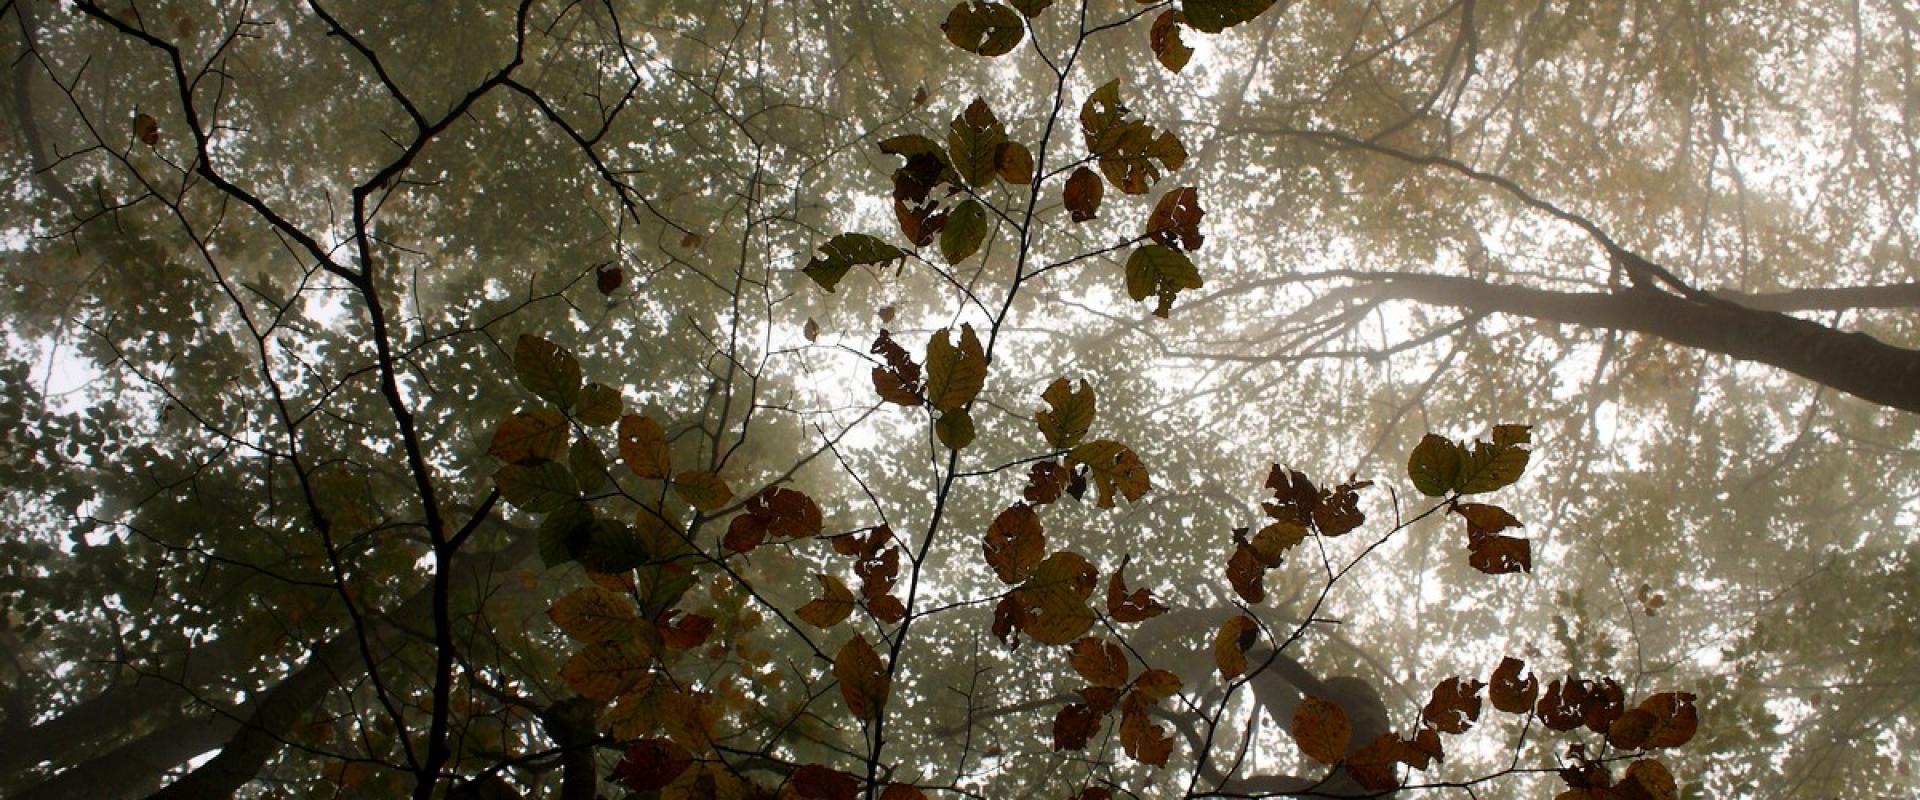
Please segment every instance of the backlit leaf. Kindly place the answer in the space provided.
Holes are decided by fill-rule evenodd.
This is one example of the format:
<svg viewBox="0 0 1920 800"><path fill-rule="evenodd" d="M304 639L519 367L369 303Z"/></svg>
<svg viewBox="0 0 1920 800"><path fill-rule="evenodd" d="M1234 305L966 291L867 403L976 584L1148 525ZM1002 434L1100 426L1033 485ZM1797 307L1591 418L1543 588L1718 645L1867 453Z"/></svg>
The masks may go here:
<svg viewBox="0 0 1920 800"><path fill-rule="evenodd" d="M1200 205L1197 190L1192 187L1181 187L1168 192L1158 201L1148 220L1147 231L1150 238L1163 245L1180 250L1190 252L1198 249L1204 241L1204 235L1200 233L1199 226L1206 213Z"/></svg>
<svg viewBox="0 0 1920 800"><path fill-rule="evenodd" d="M1144 621L1167 612L1167 607L1155 599L1148 588L1142 587L1129 592L1123 575L1129 559L1123 559L1122 563L1110 577L1107 589L1106 604L1108 616L1117 622L1127 623Z"/></svg>
<svg viewBox="0 0 1920 800"><path fill-rule="evenodd" d="M995 166L1000 179L1011 185L1022 186L1030 185L1034 179L1035 162L1031 151L1024 145L1016 141L1005 141L997 147L995 155Z"/></svg>
<svg viewBox="0 0 1920 800"><path fill-rule="evenodd" d="M671 449L661 425L649 416L627 414L620 419L617 429L618 447L622 460L636 476L648 479L665 479L671 475Z"/></svg>
<svg viewBox="0 0 1920 800"><path fill-rule="evenodd" d="M906 350L891 338L888 330L882 329L871 348L870 352L881 356L885 363L872 369L872 380L876 390L883 401L910 407L918 407L922 402L922 368L910 358Z"/></svg>
<svg viewBox="0 0 1920 800"><path fill-rule="evenodd" d="M1417 490L1430 497L1441 497L1452 491L1458 483L1462 466L1463 454L1458 446L1443 437L1430 433L1425 435L1409 456L1408 475Z"/></svg>
<svg viewBox="0 0 1920 800"><path fill-rule="evenodd" d="M1057 551L1038 564L1016 593L1024 613L1024 632L1042 644L1061 645L1074 641L1091 628L1097 615L1087 602L1097 582L1097 572L1084 557L1071 551Z"/></svg>
<svg viewBox="0 0 1920 800"><path fill-rule="evenodd" d="M1066 378L1058 378L1049 385L1041 397L1051 408L1037 412L1036 421L1049 446L1058 449L1071 448L1081 443L1095 419L1096 399L1090 384L1082 379L1076 391Z"/></svg>
<svg viewBox="0 0 1920 800"><path fill-rule="evenodd" d="M890 688L890 679L877 653L862 635L857 634L844 644L835 656L832 671L838 683L842 697L852 715L858 720L871 721L877 719L886 701Z"/></svg>
<svg viewBox="0 0 1920 800"><path fill-rule="evenodd" d="M955 170L968 185L978 189L986 189L998 176L997 159L1001 147L1009 141L1004 126L984 100L976 97L963 112L951 121L948 136L948 152ZM947 226L954 225L951 218Z"/></svg>
<svg viewBox="0 0 1920 800"><path fill-rule="evenodd" d="M951 43L963 50L987 57L996 57L1010 52L1023 38L1025 30L1021 18L1013 9L999 3L982 0L964 0L951 10L942 27Z"/></svg>
<svg viewBox="0 0 1920 800"><path fill-rule="evenodd" d="M552 342L529 334L523 334L517 339L514 358L515 376L522 386L536 395L553 403L563 410L571 409L580 393L583 381L582 371L579 363L572 355Z"/></svg>
<svg viewBox="0 0 1920 800"><path fill-rule="evenodd" d="M966 408L956 408L945 412L936 420L934 428L937 438L943 445L952 450L964 449L974 441L976 432L972 418Z"/></svg>
<svg viewBox="0 0 1920 800"><path fill-rule="evenodd" d="M1345 710L1339 704L1307 694L1296 708L1292 722L1291 733L1303 753L1316 760L1326 764L1336 763L1345 757L1351 740L1352 730Z"/></svg>
<svg viewBox="0 0 1920 800"><path fill-rule="evenodd" d="M672 486L675 493L695 508L705 513L720 509L733 499L733 492L722 477L712 472L701 470L681 472L674 477Z"/></svg>
<svg viewBox="0 0 1920 800"><path fill-rule="evenodd" d="M1213 640L1213 652L1215 664L1223 680L1229 680L1245 673L1248 667L1246 652L1257 640L1260 632L1257 622L1250 617L1243 615L1228 619L1217 631Z"/></svg>
<svg viewBox="0 0 1920 800"><path fill-rule="evenodd" d="M939 239L941 254L949 264L958 264L978 251L986 236L988 229L986 210L977 200L967 199L949 213L947 221Z"/></svg>
<svg viewBox="0 0 1920 800"><path fill-rule="evenodd" d="M571 433L565 416L557 411L545 408L518 412L502 421L495 433L488 450L488 455L509 463L558 460L566 448Z"/></svg>
<svg viewBox="0 0 1920 800"><path fill-rule="evenodd" d="M1150 244L1138 248L1129 256L1125 269L1128 295L1135 301L1141 301L1151 296L1158 297L1154 315L1166 319L1176 298L1181 291L1201 288L1204 283L1194 264L1185 254L1161 244Z"/></svg>
<svg viewBox="0 0 1920 800"><path fill-rule="evenodd" d="M1218 33L1228 28L1252 20L1272 6L1276 0L1187 0L1181 5L1192 27L1206 33Z"/></svg>
<svg viewBox="0 0 1920 800"><path fill-rule="evenodd" d="M1017 503L998 514L989 526L984 539L985 559L1004 583L1017 584L1026 580L1046 554L1046 543L1042 525L1033 509L1024 503Z"/></svg>
<svg viewBox="0 0 1920 800"><path fill-rule="evenodd" d="M1094 686L1120 689L1128 683L1129 671L1127 653L1120 645L1092 636L1075 641L1069 655L1069 663L1080 676Z"/></svg>
<svg viewBox="0 0 1920 800"><path fill-rule="evenodd" d="M542 513L554 511L577 497L577 486L571 473L566 466L553 460L503 465L493 476L502 498L518 509L531 513Z"/></svg>
<svg viewBox="0 0 1920 800"><path fill-rule="evenodd" d="M1525 666L1523 660L1505 657L1492 675L1489 690L1489 699L1497 710L1510 713L1523 714L1531 711L1538 697L1539 689L1538 679L1529 672L1522 680L1521 673Z"/></svg>
<svg viewBox="0 0 1920 800"><path fill-rule="evenodd" d="M636 638L616 641L605 641L589 644L569 658L561 668L561 677L575 692L588 699L603 702L613 699L636 685L647 676L653 665L653 657Z"/></svg>
<svg viewBox="0 0 1920 800"><path fill-rule="evenodd" d="M548 610L548 616L570 638L587 643L624 639L630 635L629 626L639 619L632 602L622 595L597 586L581 588L558 599Z"/></svg>
<svg viewBox="0 0 1920 800"><path fill-rule="evenodd" d="M802 620L820 628L828 628L841 622L849 616L855 605L855 595L838 577L824 574L815 574L823 589L822 597L811 600L795 612Z"/></svg>
<svg viewBox="0 0 1920 800"><path fill-rule="evenodd" d="M1116 496L1122 496L1130 502L1136 502L1150 490L1151 484L1147 468L1130 448L1110 440L1094 440L1075 447L1068 455L1068 467L1085 464L1100 492L1095 506L1101 508L1112 508Z"/></svg>
<svg viewBox="0 0 1920 800"><path fill-rule="evenodd" d="M960 344L956 347L950 340L949 329L936 330L929 341L926 362L926 399L936 410L947 411L961 407L972 401L983 388L987 374L988 363L981 343L970 324L962 323Z"/></svg>
<svg viewBox="0 0 1920 800"><path fill-rule="evenodd" d="M830 292L835 291L838 284L853 266L883 264L904 258L905 253L897 248L869 235L854 233L842 233L819 247L819 253L812 258L803 271L818 284Z"/></svg>
<svg viewBox="0 0 1920 800"><path fill-rule="evenodd" d="M1185 21L1185 16L1178 10L1169 10L1163 12L1157 17L1150 30L1150 46L1160 64L1171 72L1177 73L1181 71L1191 58L1193 50L1185 44L1182 38L1180 27Z"/></svg>
<svg viewBox="0 0 1920 800"><path fill-rule="evenodd" d="M1096 218L1104 193L1104 185L1099 175L1089 168L1083 166L1074 170L1064 184L1063 195L1063 204L1070 214L1072 221L1079 223L1089 221Z"/></svg>
<svg viewBox="0 0 1920 800"><path fill-rule="evenodd" d="M1457 677L1449 677L1434 689L1430 700L1422 712L1422 719L1428 725L1441 732L1452 734L1465 733L1478 718L1481 708L1481 700L1478 695L1485 684L1474 680L1463 681Z"/></svg>
<svg viewBox="0 0 1920 800"><path fill-rule="evenodd" d="M601 383L592 383L583 387L574 407L574 417L583 424L592 427L599 427L612 424L621 417L623 409L623 398L618 390Z"/></svg>

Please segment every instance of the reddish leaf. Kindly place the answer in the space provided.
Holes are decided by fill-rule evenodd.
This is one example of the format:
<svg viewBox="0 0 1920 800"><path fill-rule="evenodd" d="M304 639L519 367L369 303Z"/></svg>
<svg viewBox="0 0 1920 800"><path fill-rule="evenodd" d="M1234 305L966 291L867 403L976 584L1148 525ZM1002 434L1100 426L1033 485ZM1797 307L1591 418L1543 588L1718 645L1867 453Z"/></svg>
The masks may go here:
<svg viewBox="0 0 1920 800"><path fill-rule="evenodd" d="M1078 703L1072 703L1063 707L1057 712L1053 728L1053 749L1057 751L1064 750L1076 751L1084 750L1101 722L1102 715L1097 713L1089 706Z"/></svg>
<svg viewBox="0 0 1920 800"><path fill-rule="evenodd" d="M1122 563L1109 578L1106 602L1108 616L1118 622L1127 623L1143 621L1161 615L1169 609L1154 598L1149 589L1144 587L1128 592L1124 579L1124 571L1130 559L1124 557Z"/></svg>
<svg viewBox="0 0 1920 800"><path fill-rule="evenodd" d="M1508 713L1525 713L1533 709L1539 693L1539 680L1529 672L1523 680L1520 676L1525 662L1506 656L1492 675L1489 698L1495 708Z"/></svg>
<svg viewBox="0 0 1920 800"><path fill-rule="evenodd" d="M799 798L815 798L819 800L855 800L859 795L862 781L838 771L820 765L803 765L794 770L789 780L789 784Z"/></svg>
<svg viewBox="0 0 1920 800"><path fill-rule="evenodd" d="M1422 717L1425 723L1439 731L1452 734L1465 733L1478 718L1481 708L1481 701L1478 694L1485 684L1471 680L1464 682L1456 676L1444 681L1434 689L1430 700L1423 710Z"/></svg>
<svg viewBox="0 0 1920 800"><path fill-rule="evenodd" d="M1191 187L1181 187L1168 192L1158 201L1148 220L1147 231L1150 238L1164 245L1190 252L1198 249L1205 240L1199 229L1199 225L1205 214L1199 203L1197 190Z"/></svg>
<svg viewBox="0 0 1920 800"><path fill-rule="evenodd" d="M1237 546L1226 567L1226 576L1235 592L1249 604L1256 605L1264 601L1265 595L1263 584L1266 567L1250 545L1244 543Z"/></svg>
<svg viewBox="0 0 1920 800"><path fill-rule="evenodd" d="M1349 755L1346 762L1348 772L1361 787L1371 792L1389 792L1399 789L1402 785L1398 767L1400 762L1396 755L1402 746L1401 742L1393 733L1384 733L1372 742Z"/></svg>
<svg viewBox="0 0 1920 800"><path fill-rule="evenodd" d="M1614 721L1621 717L1624 712L1624 692L1621 686L1611 678L1602 678L1595 684L1582 704L1583 721L1587 728L1593 732L1605 734L1609 731Z"/></svg>
<svg viewBox="0 0 1920 800"><path fill-rule="evenodd" d="M1150 30L1150 46L1160 64L1171 72L1179 73L1189 61L1193 52L1182 40L1180 26L1187 20L1180 11L1170 10L1161 13L1156 19Z"/></svg>
<svg viewBox="0 0 1920 800"><path fill-rule="evenodd" d="M1531 571L1530 540L1500 535L1488 535L1469 543L1469 562L1472 567L1486 574L1494 575Z"/></svg>
<svg viewBox="0 0 1920 800"><path fill-rule="evenodd" d="M1017 632L1024 630L1026 619L1025 610L1012 592L1001 598L995 607L992 631L1003 643L1011 647L1018 647Z"/></svg>
<svg viewBox="0 0 1920 800"><path fill-rule="evenodd" d="M655 622L662 640L668 647L681 650L691 649L704 643L712 633L715 624L711 618L698 614L686 613L674 618L672 611L664 612Z"/></svg>
<svg viewBox="0 0 1920 800"><path fill-rule="evenodd" d="M984 548L986 561L1005 584L1017 584L1025 580L1046 554L1046 541L1041 523L1031 507L1023 503L1016 503L996 516L985 535Z"/></svg>
<svg viewBox="0 0 1920 800"><path fill-rule="evenodd" d="M1085 789L1074 798L1074 800L1113 800L1113 796L1112 791L1104 787L1090 787Z"/></svg>
<svg viewBox="0 0 1920 800"><path fill-rule="evenodd" d="M889 784L881 794L880 800L928 800L925 794L919 787L909 784L896 782Z"/></svg>
<svg viewBox="0 0 1920 800"><path fill-rule="evenodd" d="M1650 696L1635 709L1626 713L1612 723L1608 736L1609 743L1627 750L1676 747L1690 740L1698 728L1697 712L1693 704L1696 695L1689 693L1662 693Z"/></svg>
<svg viewBox="0 0 1920 800"><path fill-rule="evenodd" d="M1129 663L1125 650L1118 644L1090 636L1075 641L1069 656L1071 667L1091 684L1098 687L1115 688L1123 687L1128 683Z"/></svg>
<svg viewBox="0 0 1920 800"><path fill-rule="evenodd" d="M1323 536L1338 537L1358 528L1365 520L1364 513L1358 509L1358 490L1371 486L1371 481L1348 482L1322 491L1317 504L1312 511L1313 524Z"/></svg>
<svg viewBox="0 0 1920 800"><path fill-rule="evenodd" d="M612 772L611 780L634 792L650 792L659 790L674 782L692 763L691 755L679 745L665 739L647 738L630 745Z"/></svg>
<svg viewBox="0 0 1920 800"><path fill-rule="evenodd" d="M903 620L906 614L905 606L898 598L890 594L867 598L867 610L876 620L886 624L896 624Z"/></svg>
<svg viewBox="0 0 1920 800"><path fill-rule="evenodd" d="M890 679L878 655L862 635L856 635L840 648L835 657L832 671L838 682L842 696L850 712L857 720L870 721L877 719L890 691Z"/></svg>
<svg viewBox="0 0 1920 800"><path fill-rule="evenodd" d="M913 361L907 351L891 338L887 330L882 329L871 348L871 352L882 357L885 364L872 369L872 379L876 390L883 401L910 407L916 407L922 404L921 395L923 391L921 367Z"/></svg>
<svg viewBox="0 0 1920 800"><path fill-rule="evenodd" d="M1558 731L1569 731L1581 726L1585 720L1584 703L1592 688L1591 682L1570 676L1565 681L1557 680L1551 682L1537 704L1535 713L1548 728Z"/></svg>
<svg viewBox="0 0 1920 800"><path fill-rule="evenodd" d="M596 268L596 288L601 294L610 296L620 289L624 282L624 274L622 268L613 264L604 264Z"/></svg>
<svg viewBox="0 0 1920 800"><path fill-rule="evenodd" d="M749 500L746 509L748 514L762 521L769 534L784 538L801 538L814 536L821 532L823 523L823 511L806 493L791 489L775 487L767 489Z"/></svg>
<svg viewBox="0 0 1920 800"><path fill-rule="evenodd" d="M1073 221L1077 223L1089 221L1096 218L1104 192L1104 186L1099 176L1092 170L1084 166L1075 170L1066 181L1063 192L1063 201Z"/></svg>
<svg viewBox="0 0 1920 800"><path fill-rule="evenodd" d="M1022 494L1027 502L1036 505L1050 504L1059 498L1066 488L1071 477L1070 471L1056 460L1048 460L1034 463L1029 469L1029 482Z"/></svg>

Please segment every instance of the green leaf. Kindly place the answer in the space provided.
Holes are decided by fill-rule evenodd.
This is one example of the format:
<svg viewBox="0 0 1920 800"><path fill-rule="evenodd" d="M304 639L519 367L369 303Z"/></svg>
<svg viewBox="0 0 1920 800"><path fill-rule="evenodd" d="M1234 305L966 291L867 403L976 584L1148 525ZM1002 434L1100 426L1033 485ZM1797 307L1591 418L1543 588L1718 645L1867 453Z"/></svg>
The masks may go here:
<svg viewBox="0 0 1920 800"><path fill-rule="evenodd" d="M573 356L552 342L536 336L523 334L517 340L514 358L516 376L521 385L536 395L557 405L563 410L572 409L581 391L583 379L580 365Z"/></svg>
<svg viewBox="0 0 1920 800"><path fill-rule="evenodd" d="M962 1L952 9L942 27L951 43L963 50L987 57L996 57L1010 52L1023 38L1025 29L1020 16L1009 6L983 0Z"/></svg>
<svg viewBox="0 0 1920 800"><path fill-rule="evenodd" d="M1158 303L1154 313L1157 317L1166 318L1178 293L1183 290L1202 288L1203 282L1195 266L1185 254L1160 244L1151 244L1136 249L1126 264L1127 289L1130 297L1137 302L1157 293Z"/></svg>
<svg viewBox="0 0 1920 800"><path fill-rule="evenodd" d="M1516 445L1500 445L1479 441L1470 453L1465 453L1456 486L1461 495L1476 494L1494 491L1516 482L1522 474L1530 459L1530 451Z"/></svg>
<svg viewBox="0 0 1920 800"><path fill-rule="evenodd" d="M580 392L574 407L574 417L585 426L601 427L613 424L623 413L623 398L618 390L601 383L593 383L585 386Z"/></svg>
<svg viewBox="0 0 1920 800"><path fill-rule="evenodd" d="M905 257L905 252L870 235L854 233L844 233L835 237L819 248L819 254L813 257L803 271L823 288L832 292L853 266L887 263Z"/></svg>
<svg viewBox="0 0 1920 800"><path fill-rule="evenodd" d="M565 465L552 461L540 461L504 465L494 476L498 489L505 500L518 509L531 513L544 513L556 510L577 498L577 488L572 475Z"/></svg>
<svg viewBox="0 0 1920 800"><path fill-rule="evenodd" d="M589 570L604 573L615 573L627 571L648 563L652 560L651 551L632 528L617 520L595 519L586 527L574 552L576 559Z"/></svg>
<svg viewBox="0 0 1920 800"><path fill-rule="evenodd" d="M675 493L697 509L704 512L714 511L724 506L733 499L733 492L721 476L709 471L696 470L679 473L673 480L672 486Z"/></svg>
<svg viewBox="0 0 1920 800"><path fill-rule="evenodd" d="M940 235L939 244L944 258L951 264L956 264L977 252L987 235L987 216L983 206L975 199L967 199L949 213L946 225Z"/></svg>
<svg viewBox="0 0 1920 800"><path fill-rule="evenodd" d="M1058 449L1072 448L1081 443L1095 419L1096 399L1090 384L1084 379L1079 382L1079 387L1076 391L1065 377L1054 380L1043 394L1043 399L1052 409L1037 412L1036 421L1049 446Z"/></svg>
<svg viewBox="0 0 1920 800"><path fill-rule="evenodd" d="M1428 433L1411 453L1408 464L1408 475L1417 490L1430 497L1441 497L1454 489L1459 480L1462 468L1463 454L1459 446L1438 435Z"/></svg>
<svg viewBox="0 0 1920 800"><path fill-rule="evenodd" d="M1197 30L1207 33L1218 33L1230 27L1252 20L1272 6L1276 0L1185 0L1182 9L1190 25Z"/></svg>
<svg viewBox="0 0 1920 800"><path fill-rule="evenodd" d="M594 521L594 517L588 504L575 502L566 504L544 517L537 531L538 552L545 566L552 568L575 560L577 551L586 543L587 529Z"/></svg>
<svg viewBox="0 0 1920 800"><path fill-rule="evenodd" d="M974 424L966 408L955 408L942 414L935 424L935 431L938 438L948 449L957 450L964 449L975 439L976 433Z"/></svg>
<svg viewBox="0 0 1920 800"><path fill-rule="evenodd" d="M584 437L574 441L568 452L568 464L578 485L579 492L585 494L597 491L606 483L609 462L596 443L589 438Z"/></svg>
<svg viewBox="0 0 1920 800"><path fill-rule="evenodd" d="M948 149L955 170L968 185L978 188L989 187L998 176L997 157L1000 147L1009 141L1004 126L983 99L975 98L961 114L953 119L948 133Z"/></svg>
<svg viewBox="0 0 1920 800"><path fill-rule="evenodd" d="M948 411L962 407L974 399L984 386L988 364L982 345L970 324L963 323L960 344L957 348L950 342L949 329L943 328L935 332L928 345L926 364L926 400L937 410Z"/></svg>

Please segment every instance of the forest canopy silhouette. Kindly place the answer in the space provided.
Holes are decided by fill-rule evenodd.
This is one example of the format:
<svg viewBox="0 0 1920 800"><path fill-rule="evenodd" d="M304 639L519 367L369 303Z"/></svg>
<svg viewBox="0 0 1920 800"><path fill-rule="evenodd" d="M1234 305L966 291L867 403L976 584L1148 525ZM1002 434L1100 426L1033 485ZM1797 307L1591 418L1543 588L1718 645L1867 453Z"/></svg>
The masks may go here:
<svg viewBox="0 0 1920 800"><path fill-rule="evenodd" d="M11 798L821 798L1555 797L1571 800L1897 796L1912 792L1920 735L1920 248L1920 14L1904 3L1156 0L305 2L11 0L0 7L7 57L0 437L0 795Z"/></svg>

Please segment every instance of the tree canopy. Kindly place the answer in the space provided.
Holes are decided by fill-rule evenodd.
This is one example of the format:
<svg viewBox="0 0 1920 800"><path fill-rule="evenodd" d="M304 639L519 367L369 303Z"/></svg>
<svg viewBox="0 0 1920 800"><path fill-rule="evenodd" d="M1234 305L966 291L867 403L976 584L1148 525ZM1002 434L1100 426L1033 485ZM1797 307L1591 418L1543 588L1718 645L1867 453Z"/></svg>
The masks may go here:
<svg viewBox="0 0 1920 800"><path fill-rule="evenodd" d="M0 794L8 797L855 798L1406 796L1614 798L1894 796L1914 788L1920 671L1920 12L1894 2L1059 0L481 2L6 1L4 269L0 290Z"/></svg>

